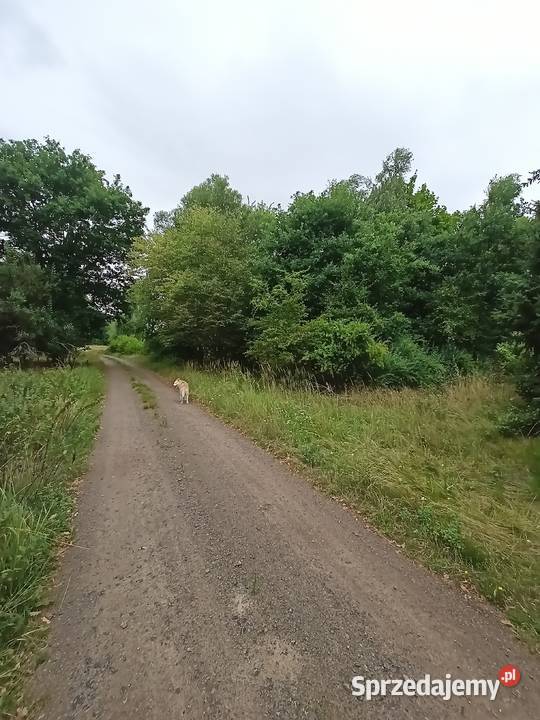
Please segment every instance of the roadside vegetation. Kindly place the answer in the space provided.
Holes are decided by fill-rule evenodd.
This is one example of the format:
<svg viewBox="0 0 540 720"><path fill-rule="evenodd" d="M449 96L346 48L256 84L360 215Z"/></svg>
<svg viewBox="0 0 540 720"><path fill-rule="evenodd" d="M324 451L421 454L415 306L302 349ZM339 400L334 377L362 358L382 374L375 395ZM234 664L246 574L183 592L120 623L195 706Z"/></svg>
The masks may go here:
<svg viewBox="0 0 540 720"><path fill-rule="evenodd" d="M0 716L14 711L20 701L21 683L27 663L27 653L37 645L47 625L42 619L47 598L46 590L60 542L69 539L74 498L71 484L83 471L98 424L103 386L102 373L94 366L70 368L0 372L0 550Z"/></svg>
<svg viewBox="0 0 540 720"><path fill-rule="evenodd" d="M20 703L22 679L31 654L47 625L42 606L47 602L46 591L60 542L70 536L73 502L72 483L83 471L98 423L103 386L102 372L94 365L105 342L104 331L106 323L128 308L126 290L133 280L127 261L133 237L143 232L146 211L116 174L111 181L79 149L68 154L57 141L47 138L43 141L0 139L0 716L14 716ZM80 349L92 341L94 345L81 355Z"/></svg>
<svg viewBox="0 0 540 720"><path fill-rule="evenodd" d="M537 499L540 489L540 447L534 438L511 439L500 436L496 419L513 397L512 387L481 375L457 379L439 389L365 389L338 394L322 393L306 384L303 389L290 388L267 377L254 376L238 367L211 371L146 359L142 362L171 379L179 375L189 382L196 400L255 440L260 445L304 471L326 493L345 502L410 554L431 568L459 580L466 590L473 588L503 609L512 623L528 641L535 645L540 628L539 596L540 586L540 508Z"/></svg>

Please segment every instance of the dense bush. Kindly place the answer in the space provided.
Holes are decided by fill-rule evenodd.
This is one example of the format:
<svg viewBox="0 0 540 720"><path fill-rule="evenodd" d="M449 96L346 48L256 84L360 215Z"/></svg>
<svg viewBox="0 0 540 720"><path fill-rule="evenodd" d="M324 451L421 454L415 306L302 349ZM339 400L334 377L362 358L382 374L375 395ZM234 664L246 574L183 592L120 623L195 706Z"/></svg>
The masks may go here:
<svg viewBox="0 0 540 720"><path fill-rule="evenodd" d="M110 341L108 348L109 351L115 353L129 355L142 354L145 349L145 345L143 341L134 336L120 334L113 337Z"/></svg>
<svg viewBox="0 0 540 720"><path fill-rule="evenodd" d="M535 235L535 253L531 265L529 276L529 281L518 325L523 334L527 355L523 370L518 379L518 386L521 394L526 404L526 409L523 414L521 428L524 433L531 435L540 435L540 202L536 208Z"/></svg>
<svg viewBox="0 0 540 720"><path fill-rule="evenodd" d="M316 376L341 384L351 381L371 381L384 365L388 351L384 344L375 340L370 326L366 322L351 320L332 320L325 317L320 317L306 323L303 329L301 364Z"/></svg>
<svg viewBox="0 0 540 720"><path fill-rule="evenodd" d="M439 354L433 351L429 352L411 338L406 336L400 338L393 344L390 352L384 356L383 369L378 378L380 384L389 387L427 387L441 384L447 379L450 372L449 365L445 363Z"/></svg>

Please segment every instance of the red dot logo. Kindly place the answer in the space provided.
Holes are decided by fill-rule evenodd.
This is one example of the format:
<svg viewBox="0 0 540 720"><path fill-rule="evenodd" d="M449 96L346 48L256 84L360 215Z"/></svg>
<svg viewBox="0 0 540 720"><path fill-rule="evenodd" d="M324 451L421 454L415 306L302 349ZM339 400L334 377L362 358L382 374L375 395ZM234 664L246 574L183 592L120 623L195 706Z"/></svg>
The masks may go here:
<svg viewBox="0 0 540 720"><path fill-rule="evenodd" d="M518 668L512 664L508 664L502 667L501 667L498 673L498 678L501 684L507 687L514 687L520 682L521 678L521 674Z"/></svg>

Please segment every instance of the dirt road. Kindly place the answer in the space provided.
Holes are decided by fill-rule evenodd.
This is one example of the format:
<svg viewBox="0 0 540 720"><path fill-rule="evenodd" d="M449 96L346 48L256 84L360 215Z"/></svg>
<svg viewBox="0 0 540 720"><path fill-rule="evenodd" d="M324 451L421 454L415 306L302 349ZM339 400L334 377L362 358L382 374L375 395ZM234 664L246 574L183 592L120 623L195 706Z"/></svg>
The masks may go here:
<svg viewBox="0 0 540 720"><path fill-rule="evenodd" d="M493 609L464 595L400 555L395 547L362 525L354 516L242 437L194 405L180 406L173 391L149 372L129 370L107 359L108 391L101 428L88 475L81 488L75 545L66 552L58 582L56 605L52 616L49 657L35 675L33 693L42 700L41 717L50 720L77 719L130 720L306 718L504 718L533 720L540 706L538 662L518 643ZM431 677L495 678L499 667L512 661L525 677L515 689L501 687L495 700L391 697L367 700L351 697L351 676L362 675L370 678ZM157 411L145 410L129 381L136 372L158 395Z"/></svg>

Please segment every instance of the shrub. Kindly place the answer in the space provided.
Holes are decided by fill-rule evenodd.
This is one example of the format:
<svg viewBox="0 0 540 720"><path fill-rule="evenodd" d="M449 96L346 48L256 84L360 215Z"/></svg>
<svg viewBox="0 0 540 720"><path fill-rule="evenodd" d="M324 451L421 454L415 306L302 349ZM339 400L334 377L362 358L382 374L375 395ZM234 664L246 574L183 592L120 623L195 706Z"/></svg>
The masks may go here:
<svg viewBox="0 0 540 720"><path fill-rule="evenodd" d="M262 365L276 372L285 372L298 365L300 354L300 345L305 314L305 306L303 298L303 287L298 278L291 277L286 285L278 285L269 292L262 292L255 302L255 308L262 314L258 318L252 321L251 326L255 333L255 338L248 348L247 355Z"/></svg>
<svg viewBox="0 0 540 720"><path fill-rule="evenodd" d="M316 376L343 383L347 381L368 381L383 368L388 351L385 345L375 340L370 327L367 323L358 321L333 320L323 317L307 322L303 328L301 343L301 360Z"/></svg>
<svg viewBox="0 0 540 720"><path fill-rule="evenodd" d="M525 371L527 362L527 354L525 344L521 339L516 338L510 341L505 341L498 344L496 348L496 364L498 369L506 375L514 377L520 375Z"/></svg>
<svg viewBox="0 0 540 720"><path fill-rule="evenodd" d="M440 355L433 351L428 351L410 337L403 336L393 344L390 351L385 357L382 371L378 379L381 384L388 387L428 387L442 384L448 377L448 370Z"/></svg>
<svg viewBox="0 0 540 720"><path fill-rule="evenodd" d="M113 337L108 346L109 351L115 353L128 355L143 354L145 350L145 346L144 342L135 336L127 335L118 335Z"/></svg>

